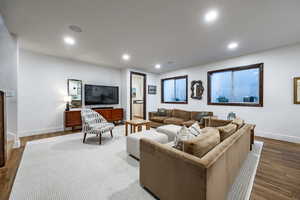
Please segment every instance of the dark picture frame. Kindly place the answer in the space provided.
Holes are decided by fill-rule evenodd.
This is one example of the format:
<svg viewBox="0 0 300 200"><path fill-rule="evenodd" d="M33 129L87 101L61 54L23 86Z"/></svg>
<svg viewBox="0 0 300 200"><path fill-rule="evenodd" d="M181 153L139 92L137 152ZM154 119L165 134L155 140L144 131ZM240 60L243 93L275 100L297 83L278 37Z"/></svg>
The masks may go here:
<svg viewBox="0 0 300 200"><path fill-rule="evenodd" d="M157 86L153 85L148 85L148 94L151 95L156 95L157 93Z"/></svg>
<svg viewBox="0 0 300 200"><path fill-rule="evenodd" d="M300 77L295 77L294 80L294 104L300 104Z"/></svg>
<svg viewBox="0 0 300 200"><path fill-rule="evenodd" d="M161 103L168 104L188 104L188 76L186 75L182 76L179 76L173 77L162 79L161 80ZM168 102L164 100L164 89L163 84L164 86L164 81L168 80L172 80L172 79L176 80L177 79L186 79L186 89L185 87L186 93L186 100L182 102L175 102L177 101L172 102Z"/></svg>
<svg viewBox="0 0 300 200"><path fill-rule="evenodd" d="M191 98L193 99L202 100L203 92L204 92L204 88L201 80L195 81L197 80L195 80L191 82Z"/></svg>
<svg viewBox="0 0 300 200"><path fill-rule="evenodd" d="M232 106L239 106L258 107L263 107L263 103L264 85L264 63L257 63L259 64L255 64L244 66L242 66L224 69L219 70L209 71L207 74L207 82L208 80L207 89L207 104L210 105ZM216 102L212 102L211 99L211 76L215 73L230 71L237 71L246 70L248 69L259 69L259 102L255 104L253 103L234 103L228 102L230 103Z"/></svg>
<svg viewBox="0 0 300 200"><path fill-rule="evenodd" d="M68 79L68 96L72 96L70 97L72 98L70 107L73 108L81 108L83 104L82 101L83 103L83 93L82 80L72 79ZM76 95L72 95L71 90L72 90L71 86L71 82L77 83L80 88L80 93ZM80 96L80 100L76 100L75 96Z"/></svg>

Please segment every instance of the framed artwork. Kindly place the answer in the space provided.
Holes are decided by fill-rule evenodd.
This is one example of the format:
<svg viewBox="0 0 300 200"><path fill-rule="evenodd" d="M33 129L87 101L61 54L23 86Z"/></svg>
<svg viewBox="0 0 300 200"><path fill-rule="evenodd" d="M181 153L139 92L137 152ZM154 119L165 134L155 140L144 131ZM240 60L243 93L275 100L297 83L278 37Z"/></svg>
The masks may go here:
<svg viewBox="0 0 300 200"><path fill-rule="evenodd" d="M202 99L203 91L204 93L204 88L201 80L195 81L197 80L195 80L191 82L191 97L192 99L196 99L200 100Z"/></svg>
<svg viewBox="0 0 300 200"><path fill-rule="evenodd" d="M300 77L295 77L294 80L294 104L300 104Z"/></svg>
<svg viewBox="0 0 300 200"><path fill-rule="evenodd" d="M68 96L71 96L71 108L81 108L82 106L82 81L80 80L72 79L68 79Z"/></svg>
<svg viewBox="0 0 300 200"><path fill-rule="evenodd" d="M155 95L157 91L157 87L153 85L149 85L148 88L148 94L150 94Z"/></svg>

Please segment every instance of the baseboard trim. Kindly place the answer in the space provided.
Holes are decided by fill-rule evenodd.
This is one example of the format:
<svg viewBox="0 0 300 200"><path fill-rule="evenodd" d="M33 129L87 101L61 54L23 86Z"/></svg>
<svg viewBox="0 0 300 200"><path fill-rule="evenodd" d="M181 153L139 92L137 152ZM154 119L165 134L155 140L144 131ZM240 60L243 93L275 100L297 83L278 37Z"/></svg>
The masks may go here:
<svg viewBox="0 0 300 200"><path fill-rule="evenodd" d="M277 134L263 131L256 131L255 134L257 136L273 139L278 140L294 143L300 144L300 137L290 136L281 134Z"/></svg>
<svg viewBox="0 0 300 200"><path fill-rule="evenodd" d="M19 148L20 146L20 141L16 133L10 132L8 130L7 135L8 141L13 141L13 148Z"/></svg>
<svg viewBox="0 0 300 200"><path fill-rule="evenodd" d="M51 128L40 129L28 131L22 131L19 133L20 137L30 136L34 135L38 135L42 134L51 133L57 132L64 131L64 128L60 127L55 127Z"/></svg>

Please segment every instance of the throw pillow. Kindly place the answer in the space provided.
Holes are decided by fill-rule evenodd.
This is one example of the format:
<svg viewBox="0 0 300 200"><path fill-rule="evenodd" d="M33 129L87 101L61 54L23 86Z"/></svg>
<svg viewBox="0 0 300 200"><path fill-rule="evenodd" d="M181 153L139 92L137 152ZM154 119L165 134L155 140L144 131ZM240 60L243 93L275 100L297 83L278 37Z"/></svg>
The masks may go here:
<svg viewBox="0 0 300 200"><path fill-rule="evenodd" d="M175 138L174 144L176 149L182 150L183 148L183 141L191 139L191 138L195 136L193 135L192 135L188 128L184 126L178 131L178 132Z"/></svg>
<svg viewBox="0 0 300 200"><path fill-rule="evenodd" d="M236 132L238 126L237 125L233 123L229 123L228 125L219 127L217 128L220 132L221 141L223 141L227 138L231 136L232 134Z"/></svg>
<svg viewBox="0 0 300 200"><path fill-rule="evenodd" d="M208 127L204 129L203 128L203 133L198 136L194 138L183 142L183 151L187 153L191 154L200 158L202 157L220 143L220 136L219 132L216 128Z"/></svg>
<svg viewBox="0 0 300 200"><path fill-rule="evenodd" d="M232 121L232 123L237 125L238 129L240 129L244 124L244 120L243 120L239 118L235 119Z"/></svg>
<svg viewBox="0 0 300 200"><path fill-rule="evenodd" d="M158 108L158 113L157 111L158 115L159 116L167 116L167 110L163 108Z"/></svg>
<svg viewBox="0 0 300 200"><path fill-rule="evenodd" d="M195 136L199 136L197 135L201 134L201 129L198 123L199 122L196 122L190 126L189 129L190 133L194 135Z"/></svg>

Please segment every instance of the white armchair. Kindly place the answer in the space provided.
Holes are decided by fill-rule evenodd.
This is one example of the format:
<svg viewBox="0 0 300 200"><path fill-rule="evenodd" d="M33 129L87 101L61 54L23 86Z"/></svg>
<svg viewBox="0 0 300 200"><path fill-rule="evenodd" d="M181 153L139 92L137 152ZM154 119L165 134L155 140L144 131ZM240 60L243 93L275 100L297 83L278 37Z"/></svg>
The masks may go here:
<svg viewBox="0 0 300 200"><path fill-rule="evenodd" d="M82 109L81 113L82 121L82 129L84 134L83 143L85 142L87 133L88 134L95 134L98 136L99 134L99 144L101 144L101 138L103 133L108 132L110 131L111 135L112 138L113 136L113 135L112 131L114 127L114 124L112 123L107 122L105 118L98 113L90 109Z"/></svg>

